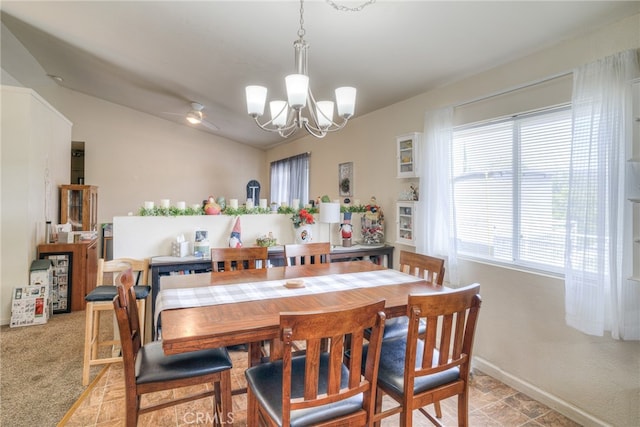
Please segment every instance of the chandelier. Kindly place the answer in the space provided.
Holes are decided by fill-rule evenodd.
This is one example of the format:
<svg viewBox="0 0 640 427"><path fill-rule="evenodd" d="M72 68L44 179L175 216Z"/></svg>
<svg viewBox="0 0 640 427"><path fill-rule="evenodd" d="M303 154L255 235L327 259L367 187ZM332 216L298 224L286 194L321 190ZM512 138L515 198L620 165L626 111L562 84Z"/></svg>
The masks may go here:
<svg viewBox="0 0 640 427"><path fill-rule="evenodd" d="M303 16L304 12L303 0L300 0L300 27L297 34L299 38L294 41L295 63L296 73L285 77L287 100L274 100L269 103L271 119L263 123L258 120L264 113L267 94L267 87L252 85L246 87L246 97L248 114L253 117L257 125L265 131L278 132L283 138L287 138L298 130L303 128L314 137L323 138L329 132L337 131L343 128L354 114L356 91L355 87L340 87L335 90L335 96L338 115L342 120L338 123L334 122L334 102L326 100L316 101L309 85L309 79L307 69L308 45L304 38L305 33ZM334 8L338 9L334 2L329 2ZM376 0L369 0L365 5L371 3ZM305 116L305 109L309 117ZM342 6L340 10L345 10Z"/></svg>

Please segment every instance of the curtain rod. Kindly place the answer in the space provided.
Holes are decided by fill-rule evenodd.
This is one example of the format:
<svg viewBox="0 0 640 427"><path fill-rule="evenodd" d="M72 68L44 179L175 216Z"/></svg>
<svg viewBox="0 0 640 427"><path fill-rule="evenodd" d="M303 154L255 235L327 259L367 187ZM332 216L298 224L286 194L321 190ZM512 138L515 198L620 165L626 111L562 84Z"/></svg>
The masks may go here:
<svg viewBox="0 0 640 427"><path fill-rule="evenodd" d="M453 105L454 109L474 103L486 100L491 98L500 96L523 89L533 86L537 85L572 74L574 71L567 71L559 73L553 75L516 86L510 88L499 92L495 92L488 95L484 95L476 98Z"/></svg>

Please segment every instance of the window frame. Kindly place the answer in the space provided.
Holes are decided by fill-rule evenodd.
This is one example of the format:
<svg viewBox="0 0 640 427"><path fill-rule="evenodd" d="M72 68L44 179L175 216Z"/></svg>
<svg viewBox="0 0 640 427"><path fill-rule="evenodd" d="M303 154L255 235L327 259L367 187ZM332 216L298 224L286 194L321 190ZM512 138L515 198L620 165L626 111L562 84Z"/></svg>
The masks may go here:
<svg viewBox="0 0 640 427"><path fill-rule="evenodd" d="M550 276L555 278L564 277L565 259L564 238L566 234L566 205L564 209L564 215L563 236L559 240L562 245L562 260L561 265L556 265L524 258L522 254L523 204L522 177L521 173L523 164L522 153L522 125L533 119L547 115L560 115L561 119L554 122L569 121L565 125L569 130L567 143L570 150L571 132L571 103L564 103L558 105L523 113L472 123L455 126L453 130L451 149L451 219L454 224L457 256L461 259L466 259L485 264ZM459 190L456 186L457 181L462 175L455 172L461 167L456 162L455 153L457 146L457 137L462 132L489 126L495 126L503 123L511 123L512 131L510 147L511 151L510 168L507 173L511 172L511 196L509 200L511 207L510 219L511 223L510 250L511 261L497 258L491 255L484 256L479 252L461 250L462 242L459 237L458 220L459 209L456 203L456 194ZM553 207L549 211L551 215L549 225L553 226ZM479 241L467 240L471 245ZM487 248L493 250L497 247L492 245ZM565 168L570 168L570 163ZM570 156L566 161L570 162Z"/></svg>

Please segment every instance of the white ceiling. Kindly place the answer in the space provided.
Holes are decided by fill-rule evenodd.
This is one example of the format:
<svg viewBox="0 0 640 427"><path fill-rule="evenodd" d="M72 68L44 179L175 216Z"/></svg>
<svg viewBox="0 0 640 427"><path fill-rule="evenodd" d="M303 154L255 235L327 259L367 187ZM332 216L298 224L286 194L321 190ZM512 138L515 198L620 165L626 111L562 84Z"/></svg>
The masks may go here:
<svg viewBox="0 0 640 427"><path fill-rule="evenodd" d="M244 87L251 83L269 87L269 99L284 96L284 76L294 71L292 43L297 37L299 22L299 2L291 1L3 1L1 5L3 23L32 54L48 74L63 77L62 86L160 117L187 125L184 119L192 101L203 103L206 116L219 130L200 129L263 149L281 142L280 136L259 130L245 111ZM335 86L352 85L358 89L356 117L528 54L639 12L640 1L496 1L403 1L379 0L358 12L338 11L326 1L308 1L304 5L305 38L310 45L309 74L315 99L332 98ZM27 70L13 69L3 46L3 68L19 80ZM352 7L364 2L332 0L338 4Z"/></svg>

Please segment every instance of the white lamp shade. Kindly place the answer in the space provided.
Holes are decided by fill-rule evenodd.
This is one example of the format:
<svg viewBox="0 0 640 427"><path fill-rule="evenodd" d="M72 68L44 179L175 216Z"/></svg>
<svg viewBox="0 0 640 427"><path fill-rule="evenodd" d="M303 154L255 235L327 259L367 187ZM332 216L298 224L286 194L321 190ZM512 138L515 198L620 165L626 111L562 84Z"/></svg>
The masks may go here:
<svg viewBox="0 0 640 427"><path fill-rule="evenodd" d="M308 76L301 74L293 74L285 77L286 87L289 105L296 110L306 106L307 97L309 82Z"/></svg>
<svg viewBox="0 0 640 427"><path fill-rule="evenodd" d="M263 115L266 101L267 93L267 88L262 86L257 86L253 85L251 86L247 86L245 90L246 92L246 97L248 114L254 117L259 117Z"/></svg>
<svg viewBox="0 0 640 427"><path fill-rule="evenodd" d="M273 125L279 127L285 127L287 120L287 114L288 110L286 102L281 100L275 100L270 102L270 111Z"/></svg>
<svg viewBox="0 0 640 427"><path fill-rule="evenodd" d="M318 124L321 128L325 128L330 126L332 124L333 120L334 103L331 101L318 101L317 104L317 109L316 113Z"/></svg>
<svg viewBox="0 0 640 427"><path fill-rule="evenodd" d="M340 223L340 203L331 202L323 203L321 201L319 209L319 221L323 223Z"/></svg>
<svg viewBox="0 0 640 427"><path fill-rule="evenodd" d="M335 90L338 114L341 117L345 118L349 118L354 115L355 107L356 89L353 87L340 87Z"/></svg>

